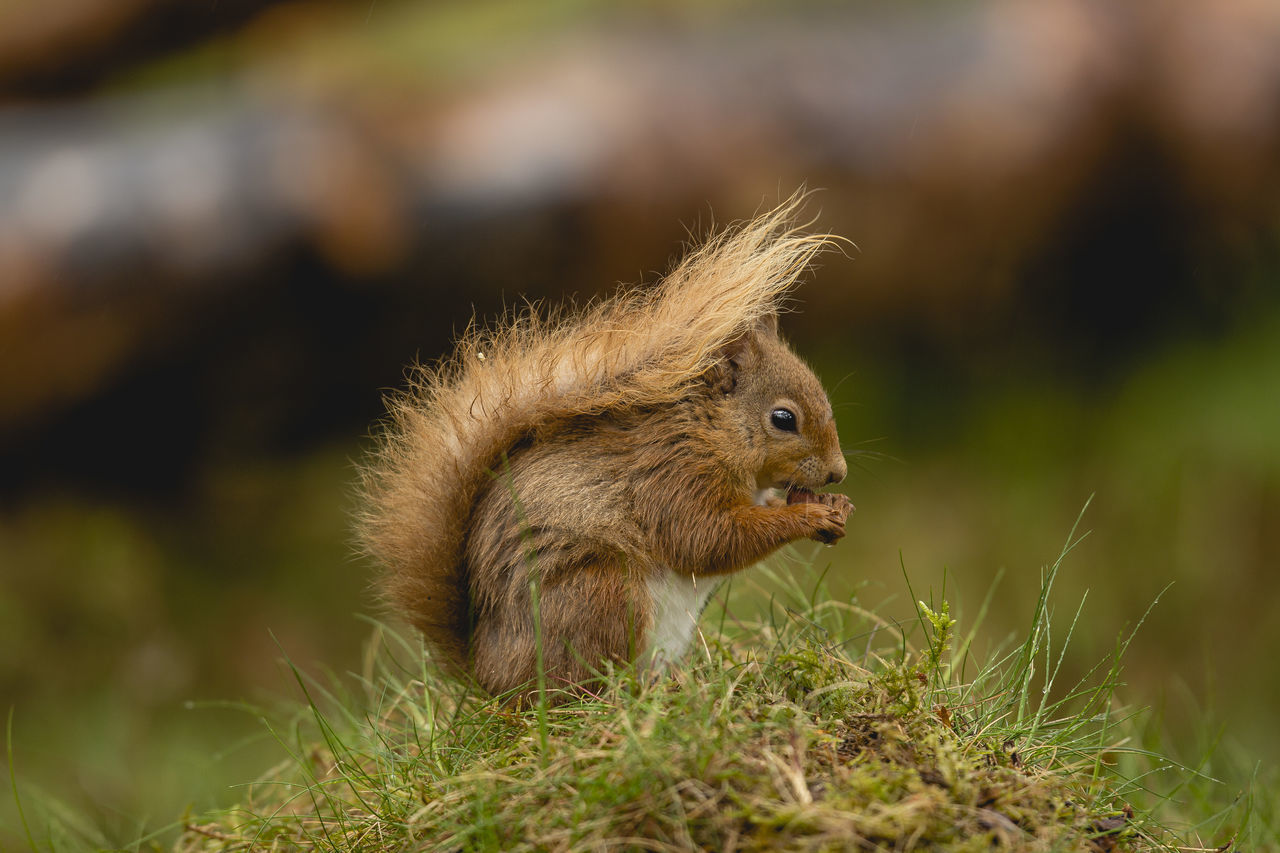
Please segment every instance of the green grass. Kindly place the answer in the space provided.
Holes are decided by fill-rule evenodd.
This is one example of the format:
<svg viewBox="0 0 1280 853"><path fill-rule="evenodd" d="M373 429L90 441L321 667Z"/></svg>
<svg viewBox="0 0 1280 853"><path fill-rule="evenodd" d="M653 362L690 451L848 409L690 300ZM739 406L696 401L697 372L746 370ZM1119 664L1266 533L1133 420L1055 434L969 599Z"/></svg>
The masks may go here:
<svg viewBox="0 0 1280 853"><path fill-rule="evenodd" d="M742 577L710 608L687 664L669 677L651 680L626 669L609 673L597 697L515 711L434 674L417 640L376 624L358 675L320 680L291 667L301 701L271 713L251 709L290 758L239 791L238 805L141 832L122 845L85 818L27 791L14 778L22 834L35 851L103 849L198 851L275 850L579 850L616 849L1157 850L1276 849L1275 784L1258 778L1243 795L1161 753L1150 715L1123 707L1121 658L1133 633L1119 639L1113 653L1077 683L1058 682L1068 643L1089 625L1083 603L1055 619L1053 589L1064 560L1079 541L1073 534L1055 562L1046 568L1021 641L1004 643L980 663L973 651L992 596L967 623L952 616L947 587L920 596L905 582L918 614L909 624L892 624L852 599L836 600L815 568L758 569ZM763 600L755 618L744 622L733 614Z"/></svg>
<svg viewBox="0 0 1280 853"><path fill-rule="evenodd" d="M1067 850L1264 849L1274 822L1254 801L1269 801L1265 788L1221 811L1222 785L1144 746L1143 716L1119 703L1120 662L1128 637L1079 684L1057 683L1065 647L1088 623L1080 607L1055 620L1052 587L1075 538L1044 573L1025 636L978 663L972 650L988 605L966 626L952 617L946 589L919 602L914 623L893 625L851 600L835 600L815 572L758 570L745 577L771 596L759 619L735 619L744 583L706 616L689 662L670 677L652 680L627 670L611 672L597 697L515 711L434 675L415 640L376 625L359 675L325 684L294 671L302 702L264 722L291 758L242 791L238 806L182 820L176 851L288 850L789 849ZM70 815L29 819L28 839L34 849L57 850L107 846L103 839ZM162 850L154 835L125 847Z"/></svg>

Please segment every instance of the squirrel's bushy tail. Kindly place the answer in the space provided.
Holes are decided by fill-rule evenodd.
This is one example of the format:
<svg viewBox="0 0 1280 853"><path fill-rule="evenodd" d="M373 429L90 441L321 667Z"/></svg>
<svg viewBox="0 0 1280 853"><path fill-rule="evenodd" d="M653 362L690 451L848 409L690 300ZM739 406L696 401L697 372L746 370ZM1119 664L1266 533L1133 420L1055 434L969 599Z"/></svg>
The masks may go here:
<svg viewBox="0 0 1280 853"><path fill-rule="evenodd" d="M784 295L829 237L796 232L791 220L803 198L799 195L741 227L725 230L692 252L657 287L627 289L576 314L540 315L533 307L491 328L470 328L451 357L434 366L414 369L410 389L389 399L389 418L381 443L363 474L364 509L357 523L362 547L386 568L386 593L424 635L442 665L459 668L466 659L469 625L467 583L461 564L461 548L477 495L512 445L546 420L628 406L664 404L677 400L714 365L723 347L778 310Z"/></svg>

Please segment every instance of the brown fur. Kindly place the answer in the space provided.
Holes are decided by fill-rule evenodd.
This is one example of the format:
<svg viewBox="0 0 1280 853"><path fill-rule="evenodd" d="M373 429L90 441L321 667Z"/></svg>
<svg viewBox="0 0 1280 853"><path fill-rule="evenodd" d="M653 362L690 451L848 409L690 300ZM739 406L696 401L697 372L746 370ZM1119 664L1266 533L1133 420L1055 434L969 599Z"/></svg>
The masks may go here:
<svg viewBox="0 0 1280 853"><path fill-rule="evenodd" d="M607 661L631 661L644 648L654 617L647 584L658 573L717 576L746 568L786 543L806 537L830 542L842 536L851 504L839 494L786 503L775 497L758 506L754 497L764 489L817 489L843 478L846 470L828 400L815 376L776 334L779 301L824 239L787 230L796 199L739 230L724 233L690 256L658 288L625 292L575 317L544 320L529 312L494 330L470 332L449 362L419 371L412 392L392 400L388 434L364 481L369 506L360 527L367 550L388 566L387 593L426 637L445 666L470 673L492 693L518 688L535 678L538 627L548 683L582 684ZM770 412L781 405L795 412L799 429L786 433L770 423Z"/></svg>

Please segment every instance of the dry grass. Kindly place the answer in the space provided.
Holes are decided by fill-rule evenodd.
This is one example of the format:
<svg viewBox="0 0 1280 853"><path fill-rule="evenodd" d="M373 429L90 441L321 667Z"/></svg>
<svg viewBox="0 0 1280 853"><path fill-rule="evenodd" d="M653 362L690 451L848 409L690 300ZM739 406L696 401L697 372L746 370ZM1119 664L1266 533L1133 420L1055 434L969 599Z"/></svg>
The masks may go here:
<svg viewBox="0 0 1280 853"><path fill-rule="evenodd" d="M626 671L612 672L596 699L515 712L438 679L423 667L419 646L379 627L362 680L365 696L338 698L299 678L308 702L298 721L276 734L292 748L293 760L250 788L237 808L189 823L176 848L180 852L245 850L939 850L1148 850L1214 847L1232 842L1227 824L1170 831L1150 812L1171 803L1146 791L1159 772L1194 781L1194 772L1127 746L1134 723L1114 702L1119 655L1067 691L1053 683L1061 650L1051 648L1048 600L1057 565L1048 568L1028 639L965 681L955 675L968 653L944 602L920 605L920 622L905 633L851 604L794 589L789 607L775 602L763 622L747 627L704 618L705 637L685 671L651 684ZM1225 836L1202 841L1198 830Z"/></svg>

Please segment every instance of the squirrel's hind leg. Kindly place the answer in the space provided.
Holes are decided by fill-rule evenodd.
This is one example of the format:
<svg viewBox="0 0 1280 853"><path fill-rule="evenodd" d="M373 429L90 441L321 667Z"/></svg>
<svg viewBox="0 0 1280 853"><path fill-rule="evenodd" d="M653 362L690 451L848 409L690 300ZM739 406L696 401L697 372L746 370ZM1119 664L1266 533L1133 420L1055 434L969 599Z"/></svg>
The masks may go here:
<svg viewBox="0 0 1280 853"><path fill-rule="evenodd" d="M591 693L590 684L610 661L620 665L634 660L643 648L651 619L644 579L626 570L617 559L599 559L567 565L547 565L547 555L543 554L533 570L541 580L537 585L523 583L523 593L514 589L486 612L479 614L472 641L472 658L475 677L484 688L496 695L512 693L518 698L529 696L537 684L539 643L547 688L559 691L567 688ZM538 622L535 629L535 594Z"/></svg>

